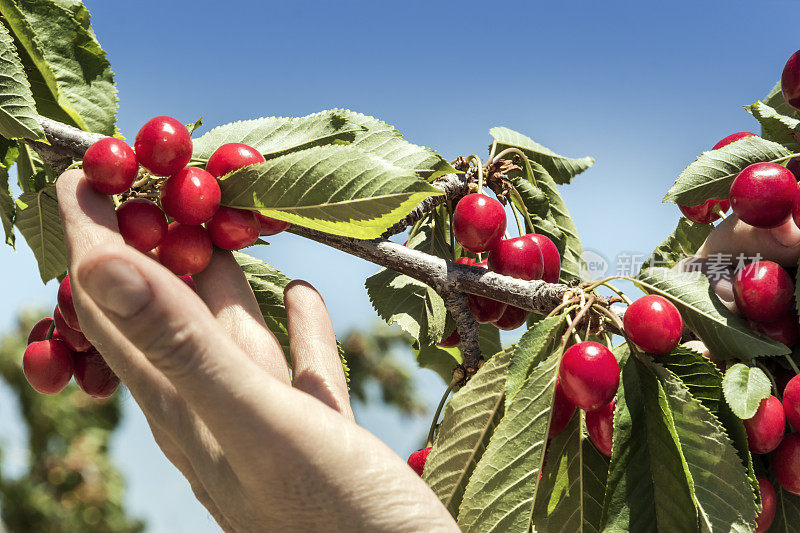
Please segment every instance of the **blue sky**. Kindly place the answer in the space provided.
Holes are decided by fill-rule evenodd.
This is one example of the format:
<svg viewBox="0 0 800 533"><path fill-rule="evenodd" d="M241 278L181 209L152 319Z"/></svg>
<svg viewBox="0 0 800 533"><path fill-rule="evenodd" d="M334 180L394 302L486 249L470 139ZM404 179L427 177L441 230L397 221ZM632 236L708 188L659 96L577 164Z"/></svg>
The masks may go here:
<svg viewBox="0 0 800 533"><path fill-rule="evenodd" d="M202 115L206 128L235 120L274 115L297 116L339 106L373 115L397 127L412 142L432 147L448 158L471 153L486 154L490 127L502 125L521 131L563 155L597 157L595 166L562 191L586 246L612 260L618 253L651 251L677 221L677 208L659 201L681 169L727 133L758 128L741 106L764 96L778 78L786 58L800 46L791 2L680 2L661 4L622 2L503 2L435 2L259 2L157 1L117 2L87 1L99 39L108 52L120 91L119 127L130 139L148 118L167 113L187 123ZM130 397L125 422L113 449L129 480L131 509L148 519L152 531L215 531L214 523L194 502L187 485L160 457ZM376 321L362 283L377 267L293 236L280 235L255 253L293 277L308 279L325 295L337 332ZM0 326L7 327L20 307L39 304L50 309L55 299L55 285L42 286L25 243L20 239L17 253L0 250L0 271L5 279ZM359 419L405 457L427 427L428 420L398 420L373 409L360 409ZM20 433L7 391L0 389L0 428L13 451L6 461L21 462ZM419 371L420 384L430 403L439 398L443 385L427 371Z"/></svg>

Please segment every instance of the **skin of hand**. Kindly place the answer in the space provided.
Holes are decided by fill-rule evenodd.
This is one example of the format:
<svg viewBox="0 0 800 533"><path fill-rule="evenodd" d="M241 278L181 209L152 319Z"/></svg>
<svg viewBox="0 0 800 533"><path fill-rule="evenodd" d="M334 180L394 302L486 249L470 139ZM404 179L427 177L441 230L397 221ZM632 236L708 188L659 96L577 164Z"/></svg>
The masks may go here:
<svg viewBox="0 0 800 533"><path fill-rule="evenodd" d="M265 325L252 291L230 252L215 250L210 267L194 277L198 294L150 257L125 245L118 231L113 203L90 187L79 170L69 170L58 179L57 190L74 296L82 329L130 391L147 418L157 445L188 480L195 495L225 531L458 531L455 522L427 485L393 452L354 421L331 321L322 298L310 285L296 280L285 289L293 380L280 345Z"/></svg>
<svg viewBox="0 0 800 533"><path fill-rule="evenodd" d="M695 255L698 259L708 259L717 254L729 254L735 264L740 253L747 258L759 257L763 260L773 261L785 267L796 267L800 256L800 229L791 219L781 226L771 229L756 228L741 221L733 214L725 218L711 233ZM720 298L725 306L733 312L739 314L734 301L732 285L732 277L725 279L710 280L715 292Z"/></svg>

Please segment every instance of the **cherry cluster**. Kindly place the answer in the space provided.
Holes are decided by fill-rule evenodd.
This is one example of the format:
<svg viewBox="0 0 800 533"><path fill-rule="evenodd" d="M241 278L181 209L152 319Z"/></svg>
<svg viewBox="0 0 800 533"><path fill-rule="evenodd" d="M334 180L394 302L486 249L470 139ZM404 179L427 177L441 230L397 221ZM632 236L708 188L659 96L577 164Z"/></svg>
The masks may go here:
<svg viewBox="0 0 800 533"><path fill-rule="evenodd" d="M99 193L127 197L116 209L119 231L125 242L140 251L152 255L194 289L193 275L203 271L210 262L214 246L228 250L237 250L251 245L261 236L275 235L288 228L289 224L251 211L221 206L221 190L217 179L245 166L266 161L263 155L248 145L237 143L223 144L211 155L205 169L188 166L193 150L189 129L174 118L162 116L149 120L137 133L133 149L124 141L110 137L99 140L88 149L82 162L86 181ZM82 390L96 398L108 398L118 387L119 379L83 334L73 304L69 275L59 286L58 303L52 318L44 318L36 324L30 334L23 360L23 370L28 381L34 389L43 394L55 394L63 390L73 376Z"/></svg>
<svg viewBox="0 0 800 533"><path fill-rule="evenodd" d="M221 206L221 190L217 179L245 166L266 161L263 155L250 146L239 143L223 144L211 155L205 169L188 165L192 154L192 141L188 128L172 117L160 116L149 120L137 133L133 148L123 141L112 137L101 139L90 147L83 160L83 168L86 178L93 188L103 194L132 196L117 207L118 227L125 242L144 253L155 251L155 255L162 264L178 275L194 275L204 270L210 262L214 246L228 250L237 250L254 244L259 236L275 235L290 225L252 211ZM139 197L139 183L154 183L161 206L149 197ZM152 177L164 177L163 181Z"/></svg>
<svg viewBox="0 0 800 533"><path fill-rule="evenodd" d="M558 249L548 237L538 234L527 234L512 238L503 238L506 230L506 214L503 206L499 201L481 193L471 193L459 200L453 213L452 230L455 238L464 249L478 257L464 256L456 261L461 264L470 265L524 280L543 280L549 283L558 283L561 266L561 260ZM502 330L514 330L525 323L529 314L526 310L484 297L469 294L468 305L475 320L481 324L492 324ZM457 330L439 344L444 347L455 347L461 342ZM482 258L483 253L488 253L487 258Z"/></svg>
<svg viewBox="0 0 800 533"><path fill-rule="evenodd" d="M701 205L693 206L679 206L686 217L696 223L707 224L719 219L730 208L744 222L757 228L776 228L792 220L800 227L800 194L797 182L800 177L800 158L791 158L785 166L769 162L755 163L742 170L731 185L728 199L722 200L709 199ZM789 57L782 74L782 90L785 101L800 112L800 50ZM711 150L718 149L741 139L756 135L749 132L739 132L730 135L719 141Z"/></svg>
<svg viewBox="0 0 800 533"><path fill-rule="evenodd" d="M23 356L23 372L30 385L40 394L56 394L62 391L73 377L80 388L87 394L95 398L108 398L115 392L121 381L108 366L103 358L87 339L82 332L74 306L69 276L66 276L59 287L56 306L53 313L53 318L44 318L35 324L28 337L28 345Z"/></svg>

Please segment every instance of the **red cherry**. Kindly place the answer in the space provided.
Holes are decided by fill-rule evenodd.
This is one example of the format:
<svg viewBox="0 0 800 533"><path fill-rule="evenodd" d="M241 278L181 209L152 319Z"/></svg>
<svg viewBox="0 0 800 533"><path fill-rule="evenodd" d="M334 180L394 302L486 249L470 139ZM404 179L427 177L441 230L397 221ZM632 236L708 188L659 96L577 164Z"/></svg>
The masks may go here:
<svg viewBox="0 0 800 533"><path fill-rule="evenodd" d="M158 205L146 199L134 198L126 201L116 209L119 231L126 243L142 252L147 252L158 246L167 230L167 221L164 213Z"/></svg>
<svg viewBox="0 0 800 533"><path fill-rule="evenodd" d="M75 379L80 388L88 395L95 398L102 399L110 397L117 390L120 380L116 375L109 367L101 355L95 349L85 353L76 354L75 361Z"/></svg>
<svg viewBox="0 0 800 533"><path fill-rule="evenodd" d="M796 192L792 207L792 218L796 226L800 224L800 184L798 184L798 191Z"/></svg>
<svg viewBox="0 0 800 533"><path fill-rule="evenodd" d="M488 254L488 268L494 272L525 280L536 280L541 279L544 271L544 262L543 255L537 243L526 236L503 240Z"/></svg>
<svg viewBox="0 0 800 533"><path fill-rule="evenodd" d="M453 330L453 332L446 338L436 345L443 348L453 348L459 345L461 340L460 335L457 330Z"/></svg>
<svg viewBox="0 0 800 533"><path fill-rule="evenodd" d="M576 410L576 406L567 398L559 381L557 379L556 383L553 407L549 432L549 438L553 438L562 433L572 418Z"/></svg>
<svg viewBox="0 0 800 533"><path fill-rule="evenodd" d="M797 343L800 332L797 316L792 313L783 316L773 321L764 323L752 321L750 323L752 328L778 342L782 343L791 348Z"/></svg>
<svg viewBox="0 0 800 533"><path fill-rule="evenodd" d="M77 331L81 331L80 327L76 311L75 311L69 275L67 275L60 284L57 295L58 308L60 310L64 320L69 327Z"/></svg>
<svg viewBox="0 0 800 533"><path fill-rule="evenodd" d="M87 180L94 189L103 194L111 195L123 193L129 189L135 180L138 173L138 165L136 155L129 145L123 141L112 137L106 137L94 143L86 152L83 159L83 170Z"/></svg>
<svg viewBox="0 0 800 533"><path fill-rule="evenodd" d="M757 479L759 487L760 497L762 504L762 509L756 519L756 533L763 533L767 531L773 522L777 507L777 497L775 489L769 481L764 476L759 476Z"/></svg>
<svg viewBox="0 0 800 533"><path fill-rule="evenodd" d="M730 209L730 200L718 200L710 199L700 205L696 206L688 206L680 205L679 208L686 218L698 224L709 224L721 218L723 214Z"/></svg>
<svg viewBox="0 0 800 533"><path fill-rule="evenodd" d="M428 447L414 452L409 456L407 463L418 475L422 476L424 467L428 457L431 451L432 447Z"/></svg>
<svg viewBox="0 0 800 533"><path fill-rule="evenodd" d="M464 196L458 203L454 211L452 226L455 238L465 249L475 253L479 253L491 250L499 243L506 229L506 217L504 208L498 201L483 194L474 193Z"/></svg>
<svg viewBox="0 0 800 533"><path fill-rule="evenodd" d="M775 450L771 456L771 463L773 471L778 482L783 489L800 496L800 434L796 433L792 433L785 436L782 442Z"/></svg>
<svg viewBox="0 0 800 533"><path fill-rule="evenodd" d="M467 294L468 305L473 316L478 323L485 324L493 323L501 318L506 308L506 304L492 299L471 294ZM476 262L470 258L462 257L457 262L463 263L463 260L467 259L472 262L463 264L470 264L487 269L487 260Z"/></svg>
<svg viewBox="0 0 800 533"><path fill-rule="evenodd" d="M783 96L786 102L795 109L800 110L800 51L797 51L789 58L782 73L781 84Z"/></svg>
<svg viewBox="0 0 800 533"><path fill-rule="evenodd" d="M280 233L288 228L291 224L287 222L268 217L259 213L255 213L256 217L260 224L260 236L271 236Z"/></svg>
<svg viewBox="0 0 800 533"><path fill-rule="evenodd" d="M744 168L731 185L729 198L734 213L744 222L752 226L762 228L775 228L785 223L792 213L793 204L797 190L797 182L792 173L783 166L772 163L756 163Z"/></svg>
<svg viewBox="0 0 800 533"><path fill-rule="evenodd" d="M150 120L140 129L135 138L134 147L139 163L158 176L171 176L185 167L190 162L192 151L192 143L189 131L182 123L172 117L160 116Z"/></svg>
<svg viewBox="0 0 800 533"><path fill-rule="evenodd" d="M516 329L525 324L529 313L528 311L511 305L507 305L505 310L500 318L492 324L499 329L508 331Z"/></svg>
<svg viewBox="0 0 800 533"><path fill-rule="evenodd" d="M679 344L683 330L683 321L678 309L667 299L658 295L646 295L633 302L626 311L623 318L625 332L627 337L644 351L653 354L665 354L670 352Z"/></svg>
<svg viewBox="0 0 800 533"><path fill-rule="evenodd" d="M528 234L523 236L533 241L539 248L543 257L543 274L541 279L549 283L558 283L560 275L561 265L561 258L557 246L546 236L538 234Z"/></svg>
<svg viewBox="0 0 800 533"><path fill-rule="evenodd" d="M782 404L776 397L772 395L762 400L755 414L752 418L743 421L748 436L749 448L753 453L764 454L773 451L781 442L785 430L786 418Z"/></svg>
<svg viewBox="0 0 800 533"><path fill-rule="evenodd" d="M65 321L58 307L54 309L54 319L55 329L53 337L63 341L72 351L86 351L91 347L91 343L87 339L80 331L72 329Z"/></svg>
<svg viewBox="0 0 800 533"><path fill-rule="evenodd" d="M183 275L179 275L178 277L188 286L195 292L197 292L195 284L191 276Z"/></svg>
<svg viewBox="0 0 800 533"><path fill-rule="evenodd" d="M211 219L219 207L221 196L221 192L217 179L203 169L192 167L187 167L175 174L166 181L161 191L161 203L165 212L176 221L188 225L198 225Z"/></svg>
<svg viewBox="0 0 800 533"><path fill-rule="evenodd" d="M790 312L794 299L794 285L788 273L779 265L770 261L756 261L745 266L737 272L733 284L734 299L738 308L746 317L759 322L771 322Z"/></svg>
<svg viewBox="0 0 800 533"><path fill-rule="evenodd" d="M559 371L559 377L565 394L576 406L588 411L594 410L609 403L616 393L619 383L619 369L617 361L611 351L603 345L592 341L586 341L571 346L563 355Z"/></svg>
<svg viewBox="0 0 800 533"><path fill-rule="evenodd" d="M259 222L252 211L221 206L207 225L208 232L214 245L227 250L238 250L250 246L258 239L260 227Z"/></svg>
<svg viewBox="0 0 800 533"><path fill-rule="evenodd" d="M72 352L65 343L58 340L45 340L32 343L26 348L23 358L23 372L30 385L38 392L42 394L56 394L64 389L73 375L73 365Z"/></svg>
<svg viewBox="0 0 800 533"><path fill-rule="evenodd" d="M46 336L54 322L52 318L43 318L36 323L29 334L27 341L27 344L30 344L34 342L38 342L46 340Z"/></svg>
<svg viewBox="0 0 800 533"><path fill-rule="evenodd" d="M718 149L746 137L754 137L758 135L750 132L738 132L729 135L725 137L718 142L713 146L712 150Z"/></svg>
<svg viewBox="0 0 800 533"><path fill-rule="evenodd" d="M178 275L194 275L204 270L210 262L213 251L213 245L207 231L200 225L185 225L174 222L168 226L167 233L157 249L157 255L160 263Z"/></svg>
<svg viewBox="0 0 800 533"><path fill-rule="evenodd" d="M265 162L264 156L255 149L245 144L239 143L229 143L221 146L211 155L206 165L206 170L214 176L218 178L243 167L258 163Z"/></svg>
<svg viewBox="0 0 800 533"><path fill-rule="evenodd" d="M789 381L786 385L783 392L782 402L786 416L792 427L797 431L800 426L800 376L796 375L789 380Z"/></svg>
<svg viewBox="0 0 800 533"><path fill-rule="evenodd" d="M611 458L612 450L613 423L616 400L612 400L610 403L596 410L587 412L586 415L586 421L587 431L591 440L599 451L605 455Z"/></svg>

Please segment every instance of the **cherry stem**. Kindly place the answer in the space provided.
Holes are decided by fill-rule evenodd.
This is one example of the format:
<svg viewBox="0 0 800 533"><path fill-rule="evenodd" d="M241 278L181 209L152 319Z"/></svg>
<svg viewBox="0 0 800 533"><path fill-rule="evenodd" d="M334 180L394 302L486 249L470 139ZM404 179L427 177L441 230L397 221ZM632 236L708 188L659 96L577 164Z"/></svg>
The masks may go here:
<svg viewBox="0 0 800 533"><path fill-rule="evenodd" d="M595 306L594 308L599 311L606 316L609 322L615 326L620 333L624 332L624 327L619 317L614 313L612 311L601 305Z"/></svg>
<svg viewBox="0 0 800 533"><path fill-rule="evenodd" d="M574 333L578 342L581 342L580 338L575 330L584 316L592 307L597 297L593 294L589 296L586 302L576 315L574 320L570 320L569 315L566 316L567 321L569 326L562 338L561 345L564 346L569 338L570 334Z"/></svg>
<svg viewBox="0 0 800 533"><path fill-rule="evenodd" d="M780 400L782 396L778 390L776 383L772 374L764 365L756 361L755 363L757 367L759 367L767 376L771 383L771 386L775 396Z"/></svg>
<svg viewBox="0 0 800 533"><path fill-rule="evenodd" d="M55 331L55 325L54 320L50 325L48 329L47 333L45 337L45 340L52 340L52 337Z"/></svg>
<svg viewBox="0 0 800 533"><path fill-rule="evenodd" d="M449 228L450 244L451 249L452 253L452 257L454 262L458 260L456 249L453 227L453 214L452 205L450 201L449 200L446 204L445 203L448 215L450 224Z"/></svg>
<svg viewBox="0 0 800 533"><path fill-rule="evenodd" d="M552 310L545 318L550 318L558 314L563 310L568 307L578 304L580 300L577 296L564 302Z"/></svg>
<svg viewBox="0 0 800 533"><path fill-rule="evenodd" d="M497 140L495 139L492 144L487 162L487 164L493 161L497 147Z"/></svg>
<svg viewBox="0 0 800 533"><path fill-rule="evenodd" d="M483 165L479 157L473 154L467 157L467 161L471 160L475 162L478 174L478 193L482 194L484 182Z"/></svg>
<svg viewBox="0 0 800 533"><path fill-rule="evenodd" d="M517 226L518 232L520 236L525 235L525 231L523 229L524 224L521 219L518 211L512 202L511 209Z"/></svg>
<svg viewBox="0 0 800 533"><path fill-rule="evenodd" d="M519 155L525 164L526 172L530 177L532 183L538 187L538 183L537 183L531 167L529 159L525 153L518 149L511 147L513 148L508 148L500 152L492 161L492 162L500 160L503 156L512 153Z"/></svg>
<svg viewBox="0 0 800 533"><path fill-rule="evenodd" d="M534 229L534 225L530 217L528 210L523 201L521 196L516 188L512 184L511 189L511 193L514 198L517 202L520 211L523 215L527 224L526 229L529 228L532 232ZM514 207L514 203L512 201L512 208ZM519 235L524 235L521 231Z"/></svg>
<svg viewBox="0 0 800 533"><path fill-rule="evenodd" d="M790 354L785 354L784 356L795 373L796 374L800 374L800 370L797 365L792 358Z"/></svg>
<svg viewBox="0 0 800 533"><path fill-rule="evenodd" d="M447 399L457 383L453 379L446 389L438 405L431 424L426 441L426 446L432 446L435 431L438 425L437 423L440 415L443 409Z"/></svg>

